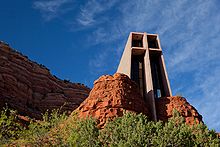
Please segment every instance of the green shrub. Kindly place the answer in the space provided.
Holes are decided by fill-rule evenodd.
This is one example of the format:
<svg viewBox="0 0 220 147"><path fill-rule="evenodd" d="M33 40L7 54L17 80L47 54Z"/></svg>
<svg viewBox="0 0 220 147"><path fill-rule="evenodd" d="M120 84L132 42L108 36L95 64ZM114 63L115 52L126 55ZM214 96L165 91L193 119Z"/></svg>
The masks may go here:
<svg viewBox="0 0 220 147"><path fill-rule="evenodd" d="M26 143L29 143L34 144L43 142L43 140L48 133L51 129L52 128L57 126L58 124L67 119L67 117L65 113L60 114L59 111L59 109L55 109L57 110L53 110L50 114L48 111L44 114L43 115L43 120L41 121L31 121L29 127L28 125L28 129L25 130L24 129L20 138L24 140L25 140Z"/></svg>
<svg viewBox="0 0 220 147"><path fill-rule="evenodd" d="M220 140L217 135L215 131L213 130L209 130L206 125L200 124L198 125L196 125L192 127L192 131L194 135L194 140L195 146L220 146Z"/></svg>
<svg viewBox="0 0 220 147"><path fill-rule="evenodd" d="M137 115L129 113L125 114L122 118L118 118L114 121L110 122L105 128L105 129L100 131L100 138L103 145L108 146L167 146L219 146L220 142L214 130L209 131L207 127L203 124L195 125L192 127L186 124L183 118L179 116L179 113L175 112L172 118L170 118L168 122L160 122L162 121L157 122L147 121L146 115L139 114Z"/></svg>
<svg viewBox="0 0 220 147"><path fill-rule="evenodd" d="M0 118L0 145L13 143L11 144L16 144L15 142L24 144L28 143L29 144L35 144L40 143L51 129L52 128L56 126L61 122L65 120L66 120L67 117L64 112L63 114L59 114L59 110L53 110L49 115L48 110L43 116L43 120L41 121L37 121L31 120L27 130L18 123L17 116L17 112L6 107L0 112L1 113Z"/></svg>
<svg viewBox="0 0 220 147"><path fill-rule="evenodd" d="M66 143L70 146L87 147L91 147L100 146L99 137L98 139L99 133L99 129L97 127L96 121L94 119L90 118L84 120L83 119L76 122L76 124L70 128L71 130L69 138L67 140L68 142Z"/></svg>
<svg viewBox="0 0 220 147"><path fill-rule="evenodd" d="M7 108L3 108L3 109L0 113L0 144L2 144L10 142L19 138L21 133L23 129L23 127L18 123L16 117L17 119L17 112L13 110L11 110L6 107Z"/></svg>
<svg viewBox="0 0 220 147"><path fill-rule="evenodd" d="M155 127L155 123L151 122L148 121L146 116L145 116L141 114L136 115L132 113L125 113L123 117L117 118L113 121L108 123L105 129L101 130L100 133L100 140L102 141L103 145L108 146L108 145L115 146L119 145L120 146L139 146L150 145L153 135L156 131ZM161 125L161 123L156 123L157 126Z"/></svg>
<svg viewBox="0 0 220 147"><path fill-rule="evenodd" d="M168 120L168 122L157 122L149 121L146 116L142 114L126 113L121 117L107 123L104 129L100 130L97 127L96 120L90 118L81 120L72 115L68 120L66 114L58 114L59 110L54 110L50 115L47 111L43 116L43 121L31 121L31 122L27 129L22 128L16 121L16 111L5 109L1 112L0 125L1 128L0 133L0 138L1 144L8 144L11 142L17 145L46 146L80 146L84 147L88 146L122 146L131 147L135 146L139 147L144 146L211 146L220 146L220 141L215 131L209 130L204 124L200 124L192 126L187 125L182 117L180 117L178 112L174 111L173 117Z"/></svg>
<svg viewBox="0 0 220 147"><path fill-rule="evenodd" d="M193 146L194 144L193 140L193 136L192 129L187 125L183 122L182 122L178 119L172 118L166 123L164 123L163 127L159 128L157 128L157 131L153 138L152 143L155 146Z"/></svg>

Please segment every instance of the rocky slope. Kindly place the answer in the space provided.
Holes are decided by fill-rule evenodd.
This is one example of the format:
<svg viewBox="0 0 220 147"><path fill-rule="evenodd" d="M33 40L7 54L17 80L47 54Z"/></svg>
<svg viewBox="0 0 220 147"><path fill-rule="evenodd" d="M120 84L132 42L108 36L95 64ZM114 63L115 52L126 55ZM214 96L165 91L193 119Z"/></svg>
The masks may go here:
<svg viewBox="0 0 220 147"><path fill-rule="evenodd" d="M42 65L40 65L30 60L26 57L14 50L10 48L6 43L0 42L0 106L1 108L7 103L9 107L16 109L20 114L25 115L39 119L41 117L41 113L43 113L48 109L50 110L62 107L62 110L69 111L71 112L80 105L83 100L89 95L90 89L82 84L71 83L67 81L63 81L51 75L48 69Z"/></svg>
<svg viewBox="0 0 220 147"><path fill-rule="evenodd" d="M107 76L102 76L97 80L94 82L94 86L88 98L78 107L76 111L78 114L80 118L84 118L92 116L98 120L98 126L102 128L107 121L123 115L123 111L135 112L139 113L141 112L149 116L149 112L144 101L139 93L137 85L125 75L116 73L112 76L106 75Z"/></svg>
<svg viewBox="0 0 220 147"><path fill-rule="evenodd" d="M123 111L128 111L138 113L142 112L150 118L150 115L147 106L145 102L139 93L138 87L137 87L136 83L132 81L129 77L123 74L116 73L112 76L107 75L101 77L96 81L94 82L94 86L90 93L89 97L77 108L75 112L77 112L80 118L84 118L92 116L98 120L98 126L102 128L108 120L112 120L116 117L123 115ZM173 110L175 109L180 112L181 116L182 116L186 119L186 123L193 124L195 119L196 123L202 122L202 118L200 114L196 110L196 109L187 102L184 98L175 96L177 97L168 97L160 98L156 99L156 107L157 115L158 119L165 121L169 119L172 115Z"/></svg>

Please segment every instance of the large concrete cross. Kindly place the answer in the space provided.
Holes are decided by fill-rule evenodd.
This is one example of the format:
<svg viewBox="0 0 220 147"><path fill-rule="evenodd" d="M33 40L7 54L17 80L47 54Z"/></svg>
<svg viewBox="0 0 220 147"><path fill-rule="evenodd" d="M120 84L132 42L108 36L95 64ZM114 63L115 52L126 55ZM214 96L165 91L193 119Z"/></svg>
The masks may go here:
<svg viewBox="0 0 220 147"><path fill-rule="evenodd" d="M163 55L158 35L156 34L149 34L145 32L144 33L136 32L131 32L129 36L122 56L117 70L118 73L123 73L130 77L134 81L138 84L140 92L146 102L154 120L157 120L155 104L155 98L165 97L172 96L170 85L167 74Z"/></svg>

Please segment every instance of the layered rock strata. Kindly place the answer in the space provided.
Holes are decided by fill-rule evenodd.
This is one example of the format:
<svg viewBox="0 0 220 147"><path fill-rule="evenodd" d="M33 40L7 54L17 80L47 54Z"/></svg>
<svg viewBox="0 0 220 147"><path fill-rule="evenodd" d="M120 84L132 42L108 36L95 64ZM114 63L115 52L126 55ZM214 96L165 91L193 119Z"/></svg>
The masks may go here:
<svg viewBox="0 0 220 147"><path fill-rule="evenodd" d="M41 117L41 113L44 113L47 109L49 110L56 109L62 107L62 110L69 111L71 112L80 105L83 100L89 95L90 89L87 87L81 84L72 83L67 81L63 81L51 75L49 71L45 66L37 64L36 62L31 61L25 56L10 48L6 43L0 42L0 105L2 109L6 102L8 106L12 108L17 110L20 114L25 115L39 119Z"/></svg>

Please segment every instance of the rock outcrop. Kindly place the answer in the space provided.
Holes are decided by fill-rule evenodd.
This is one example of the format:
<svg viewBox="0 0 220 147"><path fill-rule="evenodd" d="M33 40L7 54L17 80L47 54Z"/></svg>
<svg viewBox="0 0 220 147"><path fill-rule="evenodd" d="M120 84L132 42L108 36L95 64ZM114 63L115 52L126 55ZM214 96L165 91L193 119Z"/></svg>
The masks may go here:
<svg viewBox="0 0 220 147"><path fill-rule="evenodd" d="M16 51L10 48L7 44L0 42L0 106L1 108L7 103L9 107L16 109L21 115L19 119L23 121L28 121L21 116L26 115L37 119L41 118L41 114L48 110L56 109L62 107L62 110L72 112L74 108L80 118L93 117L97 119L99 128L103 128L107 121L123 115L123 111L139 113L142 113L148 116L153 116L149 112L146 104L139 92L138 87L134 81L133 81L126 75L117 73L112 76L106 75L101 77L94 82L94 86L91 92L89 88L81 84L77 84L66 81L63 81L50 74L49 70L45 67L29 60L29 59ZM186 119L186 123L190 124L202 122L202 116L197 112L195 108L188 103L185 98L176 96L174 97L167 97L159 98L155 100L157 116L158 120L166 121L171 117L174 109L176 109Z"/></svg>
<svg viewBox="0 0 220 147"><path fill-rule="evenodd" d="M193 125L195 123L199 124L197 123L203 122L202 119L202 117L193 106L188 103L185 98L178 96L175 96L171 97L164 97L156 99L155 103L156 105L157 118L160 120L165 121L169 120L167 119L171 117L172 117L174 109L178 111L182 117L184 117L187 124Z"/></svg>
<svg viewBox="0 0 220 147"><path fill-rule="evenodd" d="M143 112L142 113L149 116L149 112L144 101L139 92L138 87L129 77L123 74L122 74L117 73L112 76L106 75L107 76L102 76L97 80L94 82L94 86L88 98L77 108L75 112L77 112L79 117L82 118L90 117L91 116L97 119L98 123L98 127L102 128L108 120L111 120L115 118L123 115L123 111L139 113Z"/></svg>
<svg viewBox="0 0 220 147"><path fill-rule="evenodd" d="M39 119L41 117L41 113L44 113L47 109L49 110L56 109L62 107L62 110L69 111L71 112L80 105L83 100L89 95L90 89L87 87L81 84L72 83L67 81L63 81L51 75L48 69L42 65L40 65L35 62L30 61L27 57L10 48L6 43L0 42L0 104L1 108L7 103L9 107L17 110L20 114L25 115Z"/></svg>
<svg viewBox="0 0 220 147"><path fill-rule="evenodd" d="M89 97L77 108L75 112L77 113L80 118L93 117L97 119L98 125L101 128L103 128L108 119L111 120L115 118L123 115L123 111L131 112L142 113L148 116L148 117L153 116L149 112L146 104L144 100L141 96L139 92L138 87L135 82L133 82L127 75L117 73L112 76L107 75L105 76L101 76L98 80L94 82L94 86L90 93ZM195 108L188 103L185 98L176 96L172 97L165 97L156 99L156 106L157 116L158 120L167 121L172 115L175 108L185 119L187 124L192 124L195 122L197 123L202 122L202 116L197 112Z"/></svg>

